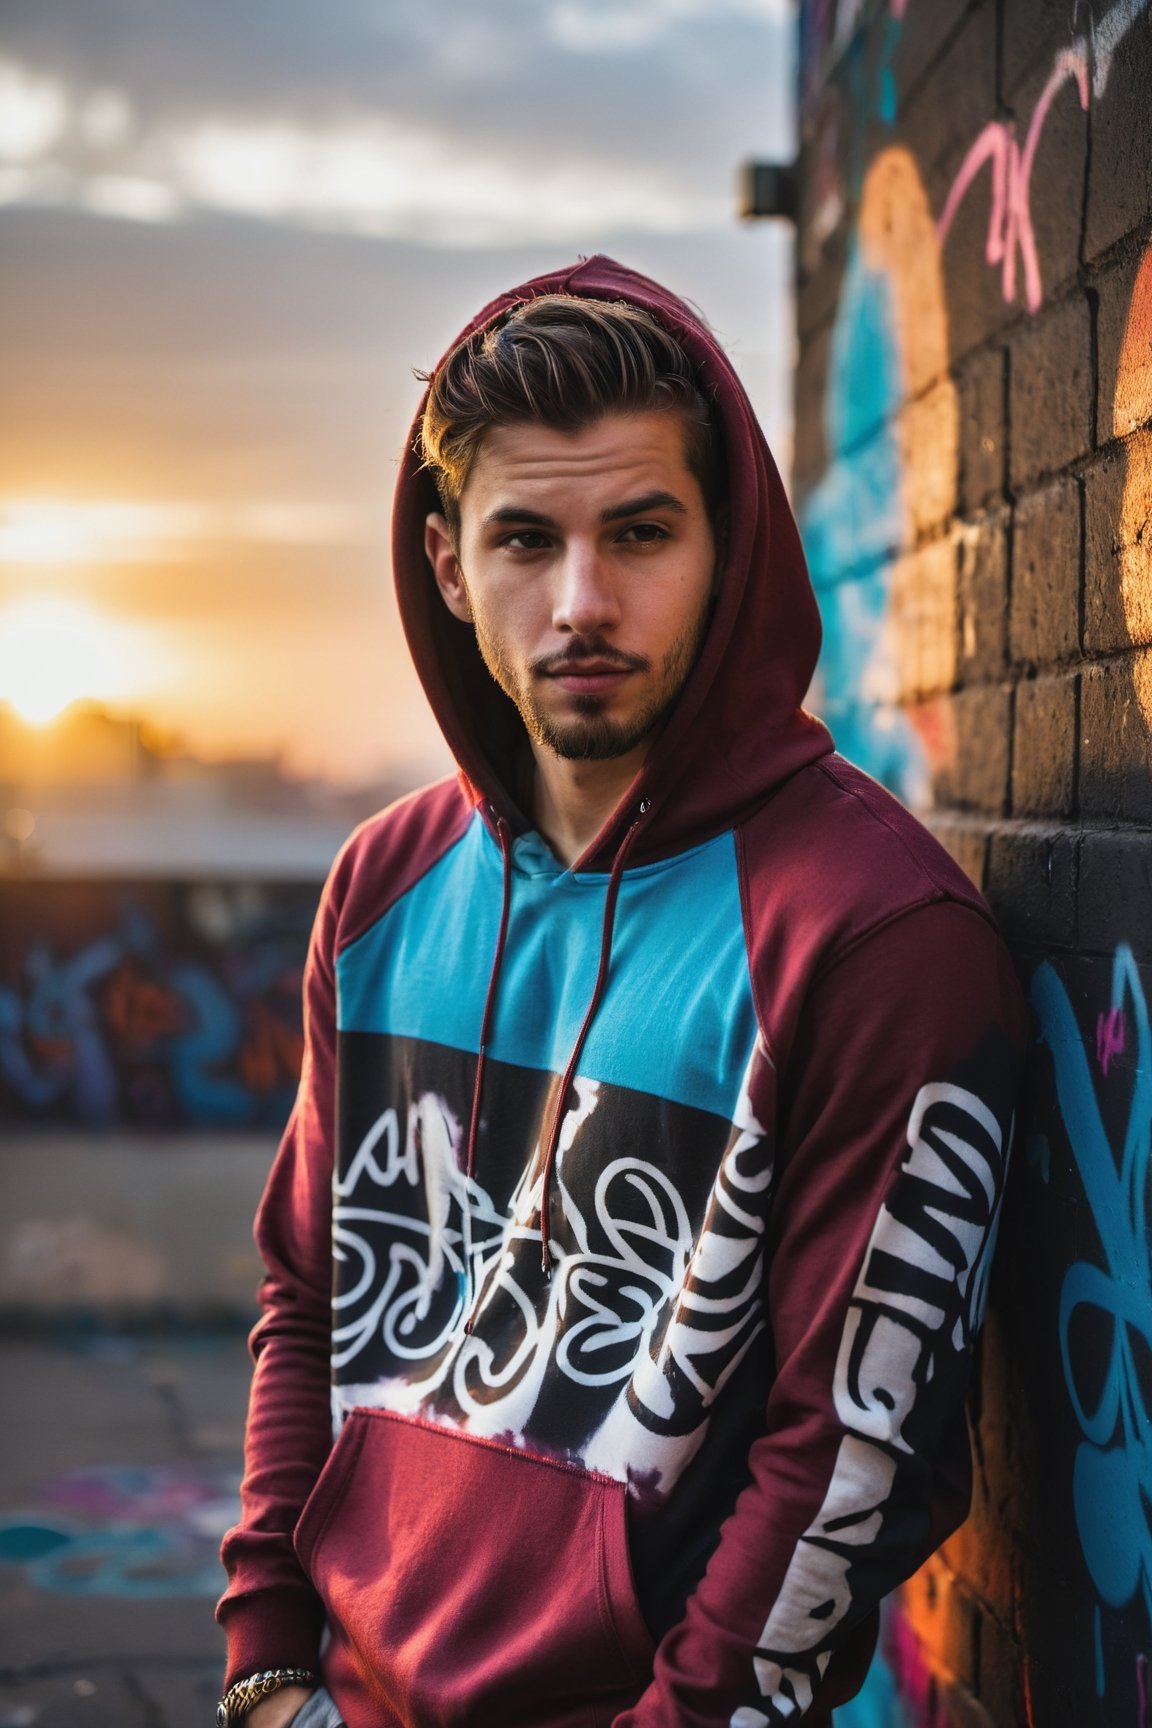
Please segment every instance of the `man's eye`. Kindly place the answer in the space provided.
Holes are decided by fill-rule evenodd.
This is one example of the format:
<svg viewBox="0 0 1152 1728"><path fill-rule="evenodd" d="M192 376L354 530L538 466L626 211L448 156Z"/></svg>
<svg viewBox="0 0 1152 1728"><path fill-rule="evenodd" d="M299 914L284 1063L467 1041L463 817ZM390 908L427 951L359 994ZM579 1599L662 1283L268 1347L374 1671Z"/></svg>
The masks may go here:
<svg viewBox="0 0 1152 1728"><path fill-rule="evenodd" d="M668 530L659 524L652 522L642 522L629 525L620 538L646 544L657 542L669 538Z"/></svg>
<svg viewBox="0 0 1152 1728"><path fill-rule="evenodd" d="M512 550L537 551L546 549L550 543L546 534L540 531L530 530L522 530L508 535L503 543Z"/></svg>

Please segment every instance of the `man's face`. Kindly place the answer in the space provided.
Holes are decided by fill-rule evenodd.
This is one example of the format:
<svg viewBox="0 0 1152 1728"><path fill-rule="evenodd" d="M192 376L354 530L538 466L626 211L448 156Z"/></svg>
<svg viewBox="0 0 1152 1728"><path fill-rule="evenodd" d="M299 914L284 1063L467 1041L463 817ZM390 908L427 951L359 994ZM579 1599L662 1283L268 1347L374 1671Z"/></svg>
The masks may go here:
<svg viewBox="0 0 1152 1728"><path fill-rule="evenodd" d="M461 498L459 544L454 553L442 517L429 517L428 550L445 601L456 616L471 620L487 668L518 708L532 743L566 759L601 760L645 753L660 722L674 703L694 663L708 620L716 563L715 540L699 483L686 464L683 417L673 411L607 416L580 432L568 433L534 423L494 429L484 438Z"/></svg>

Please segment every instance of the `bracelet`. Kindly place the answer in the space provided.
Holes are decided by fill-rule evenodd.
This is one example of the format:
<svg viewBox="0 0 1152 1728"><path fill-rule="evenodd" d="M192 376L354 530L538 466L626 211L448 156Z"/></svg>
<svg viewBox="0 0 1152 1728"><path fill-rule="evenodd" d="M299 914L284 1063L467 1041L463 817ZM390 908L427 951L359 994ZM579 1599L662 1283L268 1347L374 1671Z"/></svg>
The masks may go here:
<svg viewBox="0 0 1152 1728"><path fill-rule="evenodd" d="M281 1668L263 1671L235 1683L222 1698L217 1708L216 1717L217 1728L235 1728L258 1702L288 1685L316 1686L318 1682L316 1674L310 1671L294 1668Z"/></svg>

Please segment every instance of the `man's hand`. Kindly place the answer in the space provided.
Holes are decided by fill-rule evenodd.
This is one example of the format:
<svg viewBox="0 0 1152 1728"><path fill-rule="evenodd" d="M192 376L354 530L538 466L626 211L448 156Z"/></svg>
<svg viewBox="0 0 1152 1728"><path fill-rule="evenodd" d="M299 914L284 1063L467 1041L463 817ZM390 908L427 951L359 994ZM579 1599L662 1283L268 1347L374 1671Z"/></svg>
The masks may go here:
<svg viewBox="0 0 1152 1728"><path fill-rule="evenodd" d="M311 1695L314 1688L295 1686L286 1686L261 1701L247 1713L244 1719L244 1728L286 1728Z"/></svg>

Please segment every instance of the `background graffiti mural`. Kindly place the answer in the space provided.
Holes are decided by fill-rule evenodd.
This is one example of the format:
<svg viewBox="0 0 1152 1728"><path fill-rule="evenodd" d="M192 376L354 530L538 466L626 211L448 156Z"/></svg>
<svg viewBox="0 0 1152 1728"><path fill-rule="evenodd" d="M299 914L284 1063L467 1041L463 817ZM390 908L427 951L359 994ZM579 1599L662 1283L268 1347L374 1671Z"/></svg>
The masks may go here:
<svg viewBox="0 0 1152 1728"><path fill-rule="evenodd" d="M314 887L13 882L6 885L0 924L0 1119L89 1126L282 1125L294 1094L302 1048L300 997L303 963L318 890Z"/></svg>
<svg viewBox="0 0 1152 1728"><path fill-rule="evenodd" d="M1152 1641L1152 1245L1148 1236L1152 815L1152 179L1152 11L1147 0L1089 0L1028 6L1009 0L806 0L802 7L797 419L794 491L826 627L817 693L843 749L915 806L991 898L1031 994L1037 1033L974 1407L977 1479L971 1520L888 1607L877 1661L863 1696L837 1715L837 1728L1146 1727Z"/></svg>

